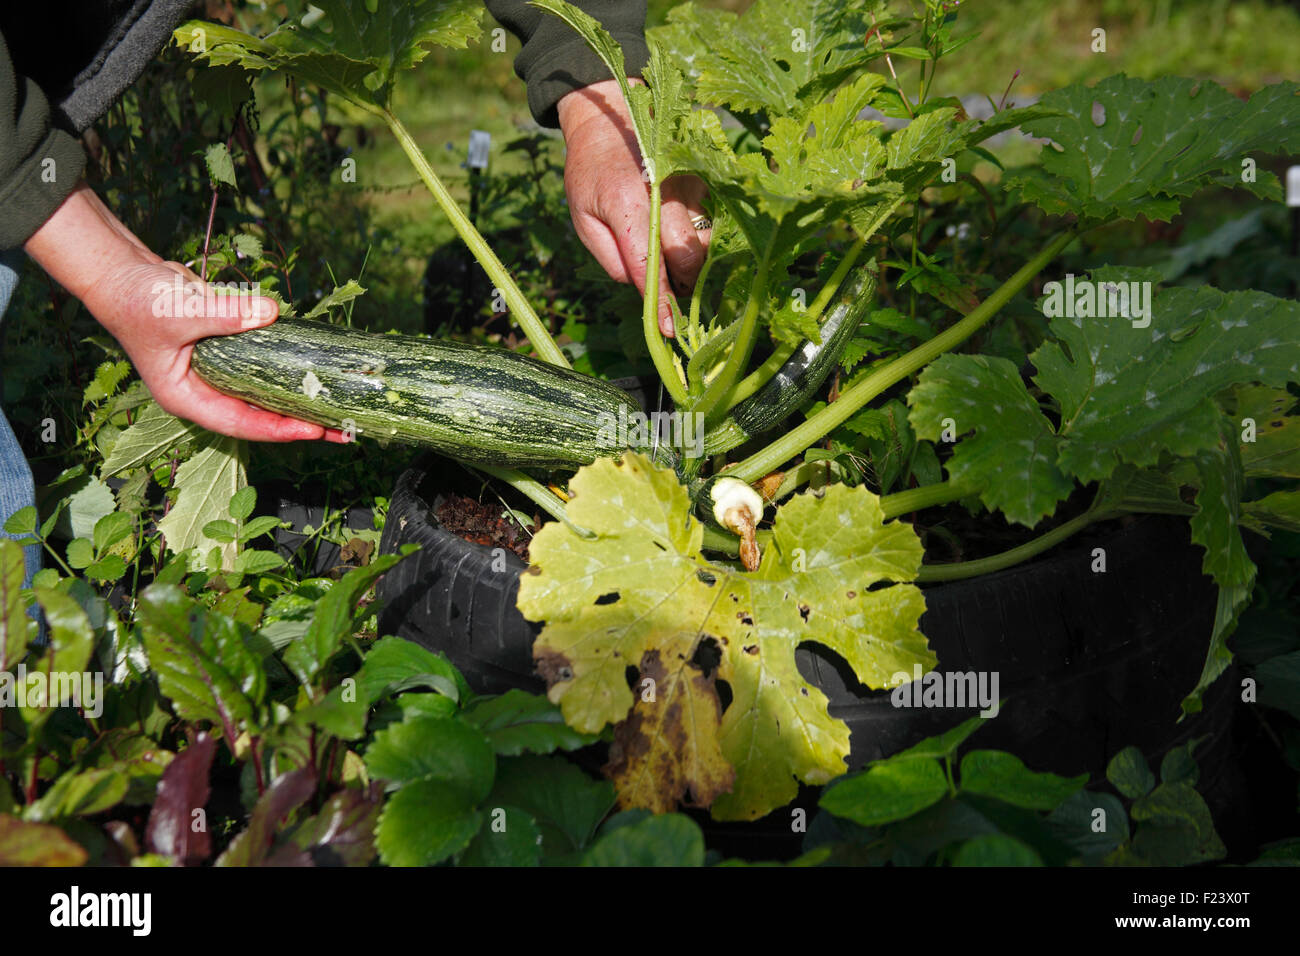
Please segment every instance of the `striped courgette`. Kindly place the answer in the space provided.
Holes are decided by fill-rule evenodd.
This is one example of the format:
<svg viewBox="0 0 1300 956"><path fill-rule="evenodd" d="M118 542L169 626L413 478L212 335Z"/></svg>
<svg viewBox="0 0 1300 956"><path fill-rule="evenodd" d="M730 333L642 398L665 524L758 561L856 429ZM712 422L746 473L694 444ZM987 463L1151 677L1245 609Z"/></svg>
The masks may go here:
<svg viewBox="0 0 1300 956"><path fill-rule="evenodd" d="M580 465L624 451L617 443L619 417L640 411L635 399L610 383L497 347L359 331L306 320L282 319L267 328L202 340L194 346L191 364L197 374L216 389L273 411L334 428L353 427L357 435L424 446L466 462L513 467L555 467Z"/></svg>

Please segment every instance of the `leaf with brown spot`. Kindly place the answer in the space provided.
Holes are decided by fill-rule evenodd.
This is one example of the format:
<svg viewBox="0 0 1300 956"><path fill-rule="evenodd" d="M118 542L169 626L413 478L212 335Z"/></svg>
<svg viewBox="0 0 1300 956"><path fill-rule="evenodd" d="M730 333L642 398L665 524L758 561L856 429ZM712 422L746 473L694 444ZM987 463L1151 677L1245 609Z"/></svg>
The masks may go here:
<svg viewBox="0 0 1300 956"><path fill-rule="evenodd" d="M759 569L749 574L707 560L701 551L704 528L692 515L689 495L671 470L658 468L645 456L629 453L619 463L606 459L580 470L569 486L578 493L567 506L570 522L592 533L584 538L562 523L548 524L532 541L533 573L521 576L518 605L526 617L546 624L533 649L549 693L571 727L591 734L628 718L638 703L626 679L626 671L656 651L673 681L671 662L689 660L704 634L715 638L720 652L716 678L727 682L734 697L717 726L670 720L645 729L646 712L622 745L634 751L637 735L669 734L668 728L682 727L699 754L708 754L712 732L736 775L730 792L720 792L716 770L683 772L679 763L662 765L660 806L681 791L682 780L700 771L700 791L692 799L720 793L710 807L717 819L756 819L794 798L798 780L816 786L844 773L849 747L849 728L828 713L826 695L803 679L795 663L795 647L812 640L839 654L867 686L885 688L894 674L936 662L917 626L925 605L921 591L912 584L923 554L914 530L905 523L885 521L877 496L865 489L833 485L820 495L801 493L779 508ZM669 686L697 714L702 695L697 688ZM632 753L625 761L649 760Z"/></svg>
<svg viewBox="0 0 1300 956"><path fill-rule="evenodd" d="M668 652L671 664L666 667L658 650L647 650L642 658L637 685L638 695L629 717L616 726L606 773L616 785L621 806L667 813L674 811L679 801L689 806L707 807L734 783L735 771L722 752L719 741L721 709L714 678L691 661L695 648L683 645L681 653ZM653 680L654 700L647 701L642 689L646 679Z"/></svg>

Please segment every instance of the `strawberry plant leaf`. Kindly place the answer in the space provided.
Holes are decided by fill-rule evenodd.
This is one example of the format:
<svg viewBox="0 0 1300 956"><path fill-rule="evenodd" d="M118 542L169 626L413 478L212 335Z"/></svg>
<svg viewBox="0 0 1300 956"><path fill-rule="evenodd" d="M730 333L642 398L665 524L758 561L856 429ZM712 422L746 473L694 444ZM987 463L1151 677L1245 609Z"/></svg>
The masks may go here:
<svg viewBox="0 0 1300 956"><path fill-rule="evenodd" d="M575 861L577 855L590 844L601 821L614 805L615 797L612 785L608 781L593 780L577 766L560 758L526 754L521 756L504 758L499 761L494 787L484 806L518 807L533 818L542 836L542 848L548 862Z"/></svg>
<svg viewBox="0 0 1300 956"><path fill-rule="evenodd" d="M416 718L388 726L378 733L366 753L366 767L373 777L401 785L424 779L435 779L461 790L471 804L479 804L491 791L495 772L495 755L492 747L482 732L456 719Z"/></svg>
<svg viewBox="0 0 1300 956"><path fill-rule="evenodd" d="M389 866L430 866L466 848L481 828L482 816L461 788L433 778L423 778L404 786L389 798L380 816L376 839L381 859Z"/></svg>
<svg viewBox="0 0 1300 956"><path fill-rule="evenodd" d="M1078 84L1046 93L1037 106L1058 111L1056 116L1033 118L1021 125L1029 134L1053 141L1043 149L1041 169L1018 176L1011 185L1050 214L1073 214L1085 220L1132 219L1140 216L1167 221L1180 209L1180 200L1212 184L1250 188L1260 198L1280 199L1278 179L1264 169L1245 177L1242 162L1261 155L1300 152L1300 84L1282 83L1264 88L1244 102L1213 82L1168 76L1151 81L1119 75L1106 78L1091 88Z"/></svg>
<svg viewBox="0 0 1300 956"><path fill-rule="evenodd" d="M819 784L841 774L848 751L847 726L827 715L825 695L802 679L793 662L796 645L815 640L840 654L868 686L885 687L893 674L936 661L916 625L925 603L918 589L905 583L870 591L871 584L913 580L922 552L909 525L883 522L878 499L864 488L830 487L822 495L800 494L778 511L771 543L753 575L708 562L700 552L704 529L691 514L689 497L671 471L658 469L642 456L630 454L620 464L604 459L581 470L571 484L570 522L594 534L585 539L566 524L551 523L532 540L532 568L522 576L518 604L526 617L547 622L534 648L540 668L571 726L589 734L627 719L634 703L624 670L643 664L649 651L678 668L696 669L687 678L708 683L711 669L696 654L720 655L715 677L728 681L734 696L714 736L711 724L672 726L707 764L708 775L685 783L707 793L724 772L717 753L736 770L735 785L711 805L718 818L753 819L794 798L796 779ZM696 686L689 710L697 713L704 687ZM647 727L662 734L669 721L661 717Z"/></svg>
<svg viewBox="0 0 1300 956"><path fill-rule="evenodd" d="M582 866L623 867L698 867L704 865L705 847L703 835L697 823L682 814L666 814L648 817L638 822L618 828L600 837L594 845L587 850L582 859Z"/></svg>
<svg viewBox="0 0 1300 956"><path fill-rule="evenodd" d="M594 743L598 739L595 735L581 734L568 727L559 709L544 697L513 689L499 696L477 700L463 712L462 721L480 729L499 756L516 756L527 751L542 754L550 753L557 749L572 750Z"/></svg>
<svg viewBox="0 0 1300 956"><path fill-rule="evenodd" d="M492 807L490 818L456 861L458 866L538 866L542 857L542 833L537 823L530 814L515 806Z"/></svg>

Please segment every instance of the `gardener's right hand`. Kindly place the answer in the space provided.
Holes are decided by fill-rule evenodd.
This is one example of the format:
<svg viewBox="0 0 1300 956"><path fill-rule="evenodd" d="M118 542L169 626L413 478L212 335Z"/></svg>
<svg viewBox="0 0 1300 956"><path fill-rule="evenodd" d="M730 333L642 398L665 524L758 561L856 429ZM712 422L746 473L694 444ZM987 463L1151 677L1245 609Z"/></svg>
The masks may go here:
<svg viewBox="0 0 1300 956"><path fill-rule="evenodd" d="M193 344L204 337L234 333L271 324L279 313L275 301L257 296L237 302L218 299L194 273L178 263L166 262L149 250L113 214L83 182L24 246L28 254L57 281L78 298L123 347L158 404L168 412L225 435L251 440L280 442L304 439L344 440L340 432L261 409L212 389L190 369Z"/></svg>

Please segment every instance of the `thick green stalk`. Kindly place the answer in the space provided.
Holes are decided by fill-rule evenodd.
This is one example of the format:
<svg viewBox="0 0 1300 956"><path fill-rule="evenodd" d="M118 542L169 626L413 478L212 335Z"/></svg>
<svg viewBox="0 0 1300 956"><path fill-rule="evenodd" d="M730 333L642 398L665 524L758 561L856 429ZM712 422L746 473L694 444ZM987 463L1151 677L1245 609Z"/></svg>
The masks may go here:
<svg viewBox="0 0 1300 956"><path fill-rule="evenodd" d="M547 329L487 242L465 214L434 171L421 150L399 119L389 111L383 111L382 116L420 177L458 234L484 269L541 358L553 364L566 368L572 367Z"/></svg>
<svg viewBox="0 0 1300 956"><path fill-rule="evenodd" d="M692 332L698 334L700 330L699 319L703 296L709 273L715 260L712 256L708 256L700 270L692 294L689 317L689 325Z"/></svg>
<svg viewBox="0 0 1300 956"><path fill-rule="evenodd" d="M704 415L707 422L710 417L717 417L716 413L726 408L725 402L736 384L740 374L748 363L755 342L758 316L766 298L770 257L775 238L775 232L758 264L756 273L751 285L746 311L740 319L741 325L737 340L733 346L722 369L709 385L691 410Z"/></svg>
<svg viewBox="0 0 1300 956"><path fill-rule="evenodd" d="M887 519L938 505L946 504L972 494L976 490L949 480L882 496L880 499L883 515Z"/></svg>
<svg viewBox="0 0 1300 956"><path fill-rule="evenodd" d="M659 183L653 181L650 185L650 227L643 302L643 333L652 360L658 374L678 408L684 408L689 400L685 387L678 374L669 349L659 328L658 314L659 276L661 257L660 236L661 220L661 189Z"/></svg>
<svg viewBox="0 0 1300 956"><path fill-rule="evenodd" d="M748 482L754 482L813 445L890 387L926 365L945 352L957 346L986 323L1063 250L1078 234L1078 227L1072 227L1056 237L1037 255L1005 282L967 316L927 342L871 373L842 393L837 400L813 415L782 437L737 465L729 474Z"/></svg>
<svg viewBox="0 0 1300 956"><path fill-rule="evenodd" d="M531 500L554 518L563 522L582 537L591 537L593 533L568 521L564 502L539 481L518 470L476 463L468 466L489 475L507 484Z"/></svg>
<svg viewBox="0 0 1300 956"><path fill-rule="evenodd" d="M1070 537L1091 523L1115 516L1116 513L1090 510L1025 544L991 556L969 561L921 566L916 579L917 583L929 583L949 581L973 577L1002 570L1037 556Z"/></svg>

